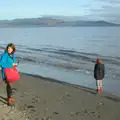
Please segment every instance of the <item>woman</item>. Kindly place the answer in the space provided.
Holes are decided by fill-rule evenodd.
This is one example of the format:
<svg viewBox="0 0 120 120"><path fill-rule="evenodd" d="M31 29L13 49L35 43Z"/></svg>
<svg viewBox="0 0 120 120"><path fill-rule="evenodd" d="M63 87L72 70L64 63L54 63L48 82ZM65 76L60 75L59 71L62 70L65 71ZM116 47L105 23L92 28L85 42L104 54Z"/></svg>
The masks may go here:
<svg viewBox="0 0 120 120"><path fill-rule="evenodd" d="M6 85L7 97L8 105L11 105L14 101L14 99L12 97L12 83L8 82L5 76L4 69L7 68L11 68L15 66L17 66L16 60L16 56L14 54L16 50L15 45L11 43L9 44L8 44L6 48L4 53L2 54L1 59L1 64L2 72L1 70L2 74L2 79L5 81Z"/></svg>
<svg viewBox="0 0 120 120"><path fill-rule="evenodd" d="M104 64L103 64L101 59L99 57L96 61L96 63L94 69L94 78L96 79L97 83L97 89L98 93L101 93L102 91L102 81L105 75L105 69Z"/></svg>

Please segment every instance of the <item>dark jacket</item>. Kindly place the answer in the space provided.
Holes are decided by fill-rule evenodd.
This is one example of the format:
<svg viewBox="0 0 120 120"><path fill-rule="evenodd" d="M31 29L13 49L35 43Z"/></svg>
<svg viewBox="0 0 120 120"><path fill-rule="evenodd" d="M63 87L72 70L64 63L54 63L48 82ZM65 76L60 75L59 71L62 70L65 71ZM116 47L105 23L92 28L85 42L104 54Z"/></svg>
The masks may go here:
<svg viewBox="0 0 120 120"><path fill-rule="evenodd" d="M105 69L104 64L95 64L94 71L94 78L97 80L102 80L104 77L105 73Z"/></svg>

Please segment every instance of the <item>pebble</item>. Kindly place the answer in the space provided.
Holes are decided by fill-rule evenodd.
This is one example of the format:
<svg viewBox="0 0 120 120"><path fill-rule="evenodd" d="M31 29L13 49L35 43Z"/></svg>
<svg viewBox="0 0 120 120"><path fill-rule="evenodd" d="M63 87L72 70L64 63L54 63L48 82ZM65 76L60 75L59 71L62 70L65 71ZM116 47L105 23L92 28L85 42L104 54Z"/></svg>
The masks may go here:
<svg viewBox="0 0 120 120"><path fill-rule="evenodd" d="M79 112L71 112L70 115L72 116L76 116L81 113Z"/></svg>
<svg viewBox="0 0 120 120"><path fill-rule="evenodd" d="M57 112L52 113L55 115L56 115L60 114Z"/></svg>
<svg viewBox="0 0 120 120"><path fill-rule="evenodd" d="M51 120L52 117L50 116L46 116L48 117L43 117L42 120Z"/></svg>
<svg viewBox="0 0 120 120"><path fill-rule="evenodd" d="M71 97L69 96L71 96L70 93L66 92L65 91L65 96Z"/></svg>
<svg viewBox="0 0 120 120"><path fill-rule="evenodd" d="M88 113L88 110L84 108L82 108L82 110L84 113Z"/></svg>

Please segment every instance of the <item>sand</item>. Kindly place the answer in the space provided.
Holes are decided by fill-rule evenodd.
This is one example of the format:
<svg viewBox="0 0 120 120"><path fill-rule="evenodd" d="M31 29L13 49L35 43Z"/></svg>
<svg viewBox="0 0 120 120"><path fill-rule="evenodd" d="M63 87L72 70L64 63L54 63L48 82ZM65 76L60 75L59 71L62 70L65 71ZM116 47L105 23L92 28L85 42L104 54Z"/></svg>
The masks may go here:
<svg viewBox="0 0 120 120"><path fill-rule="evenodd" d="M37 76L29 75L25 74L21 74L21 80L20 80L14 84L13 95L16 99L16 101L15 106L9 108L6 104L6 93L5 86L4 82L0 83L0 120L119 120L120 118L120 98L103 92L101 95L98 95L95 90L77 86L68 84L67 83L54 80Z"/></svg>

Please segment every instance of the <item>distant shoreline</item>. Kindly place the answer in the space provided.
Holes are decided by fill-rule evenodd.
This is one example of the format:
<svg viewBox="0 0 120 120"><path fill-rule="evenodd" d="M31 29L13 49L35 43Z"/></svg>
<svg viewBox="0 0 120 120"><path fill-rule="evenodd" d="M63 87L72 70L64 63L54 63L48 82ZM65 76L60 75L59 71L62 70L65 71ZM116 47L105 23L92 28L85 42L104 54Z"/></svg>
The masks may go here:
<svg viewBox="0 0 120 120"><path fill-rule="evenodd" d="M10 27L0 27L1 28L96 28L94 27L99 28L106 27L110 28L117 27L119 28L120 26L12 26Z"/></svg>
<svg viewBox="0 0 120 120"><path fill-rule="evenodd" d="M5 20L0 20L0 28L3 27L97 27L95 26L100 27L98 26L103 27L116 26L116 27L120 26L120 24L110 22L102 21L87 21L75 20L71 20L73 21L67 20L67 21L63 19L57 19L50 17L42 17L40 18L29 18L21 19Z"/></svg>

